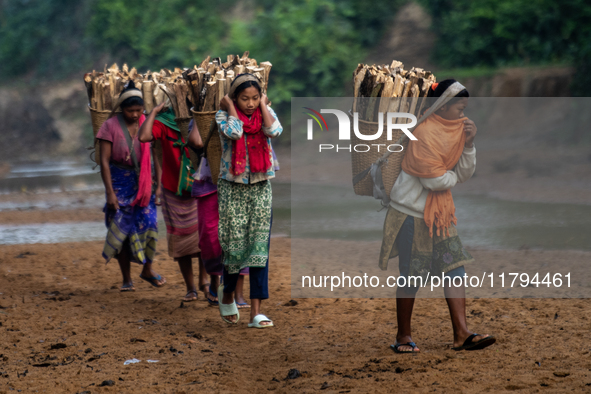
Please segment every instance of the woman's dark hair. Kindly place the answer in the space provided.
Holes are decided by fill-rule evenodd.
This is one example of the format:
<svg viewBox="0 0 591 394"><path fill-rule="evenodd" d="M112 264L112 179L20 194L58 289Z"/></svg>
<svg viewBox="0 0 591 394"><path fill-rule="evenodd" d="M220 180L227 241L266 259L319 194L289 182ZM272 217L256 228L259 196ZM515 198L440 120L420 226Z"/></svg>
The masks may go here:
<svg viewBox="0 0 591 394"><path fill-rule="evenodd" d="M120 105L121 109L125 108L138 105L143 107L144 103L143 98L135 96L134 97L130 97L123 101ZM140 90L135 87L135 85L133 81L129 81L129 82L122 92L121 95L126 92L132 90Z"/></svg>
<svg viewBox="0 0 591 394"><path fill-rule="evenodd" d="M237 99L242 91L250 87L255 87L258 91L260 95L262 92L260 85L260 84L254 81L246 81L241 84L235 89L234 94L234 98ZM235 82L237 78L241 75L245 75L246 74L241 74L235 78L233 82Z"/></svg>
<svg viewBox="0 0 591 394"><path fill-rule="evenodd" d="M458 82L454 79L447 79L438 83L435 89L429 88L427 97L440 97L453 83ZM470 97L469 92L465 89L461 90L454 98L459 98Z"/></svg>

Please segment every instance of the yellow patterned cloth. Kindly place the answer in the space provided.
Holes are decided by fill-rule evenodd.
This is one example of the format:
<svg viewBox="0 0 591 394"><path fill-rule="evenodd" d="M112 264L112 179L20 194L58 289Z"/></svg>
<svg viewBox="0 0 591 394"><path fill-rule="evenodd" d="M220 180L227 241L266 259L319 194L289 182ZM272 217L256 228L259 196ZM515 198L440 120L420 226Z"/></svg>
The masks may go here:
<svg viewBox="0 0 591 394"><path fill-rule="evenodd" d="M428 273L432 276L447 272L474 261L472 256L463 246L454 225L449 228L449 234L434 234L432 238L424 219L414 217L414 228L409 275L426 278ZM393 258L398 256L398 248L395 241L407 215L389 206L384 225L383 236L379 261L379 267L383 270L387 270L389 259Z"/></svg>

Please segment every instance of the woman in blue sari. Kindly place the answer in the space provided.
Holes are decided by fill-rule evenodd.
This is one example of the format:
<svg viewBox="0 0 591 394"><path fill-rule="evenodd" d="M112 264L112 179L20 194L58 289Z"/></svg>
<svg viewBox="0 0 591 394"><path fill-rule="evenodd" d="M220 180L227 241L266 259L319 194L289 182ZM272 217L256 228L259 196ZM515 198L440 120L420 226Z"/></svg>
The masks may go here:
<svg viewBox="0 0 591 394"><path fill-rule="evenodd" d="M161 286L167 281L152 269L152 263L155 255L157 238L157 214L154 194L152 188L151 143L139 143L137 134L140 126L144 122L142 93L131 81L121 95L110 118L103 124L96 137L100 142L100 154L101 175L106 189L105 222L108 231L102 255L107 262L115 256L118 260L123 278L123 284L119 291L135 291L130 271L130 261L144 265L140 277L156 287ZM159 187L160 168L155 160L157 187ZM121 106L122 112L114 116L116 108Z"/></svg>

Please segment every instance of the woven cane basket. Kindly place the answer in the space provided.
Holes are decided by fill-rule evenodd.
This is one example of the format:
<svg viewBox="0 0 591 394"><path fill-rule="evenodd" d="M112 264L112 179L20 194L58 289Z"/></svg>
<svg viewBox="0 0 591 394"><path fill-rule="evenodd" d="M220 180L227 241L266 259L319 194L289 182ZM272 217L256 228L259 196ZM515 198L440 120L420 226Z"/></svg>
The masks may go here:
<svg viewBox="0 0 591 394"><path fill-rule="evenodd" d="M217 184L220 168L222 149L220 139L216 129L214 129L210 139L206 147L206 155L208 164L210 168L213 183ZM208 141L211 128L213 122L215 128L218 128L215 124L215 115L218 111L197 112L191 109L192 116L197 125L204 144Z"/></svg>
<svg viewBox="0 0 591 394"><path fill-rule="evenodd" d="M92 151L90 155L92 160L97 164L100 164L100 144L98 139L96 139L97 134L104 122L108 119L111 112L110 110L105 111L101 111L91 108L90 105L88 107L90 111L92 125L94 137L94 151Z"/></svg>
<svg viewBox="0 0 591 394"><path fill-rule="evenodd" d="M360 139L352 132L352 145L363 144L370 145L371 150L367 152L357 152L352 148L352 173L353 177L367 169L386 153L388 146L396 143L403 134L402 130L392 130L392 140L388 140L385 129L379 139L372 141L365 141ZM382 167L382 177L385 190L389 194L401 170L401 165L408 143L408 138L402 144L405 149L401 152L391 153L386 162ZM356 195L373 196L373 182L370 173L353 187ZM358 120L359 132L364 135L374 135L378 129L378 123ZM379 153L377 147L371 144L382 144ZM394 151L400 148L392 147ZM351 126L353 131L353 118Z"/></svg>

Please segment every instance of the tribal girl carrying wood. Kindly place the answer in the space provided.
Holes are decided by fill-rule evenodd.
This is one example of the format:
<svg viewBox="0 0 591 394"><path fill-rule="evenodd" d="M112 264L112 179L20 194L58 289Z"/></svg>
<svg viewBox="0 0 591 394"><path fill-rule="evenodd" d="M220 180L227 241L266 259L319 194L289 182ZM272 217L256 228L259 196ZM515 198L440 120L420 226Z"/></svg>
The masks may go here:
<svg viewBox="0 0 591 394"><path fill-rule="evenodd" d="M193 179L191 177L193 170L186 141L182 137L173 108L167 108L167 102L163 101L151 111L146 120L141 126L139 134L140 141L145 142L160 140L162 147L162 210L167 230L168 252L170 257L177 261L186 285L186 295L181 300L188 302L197 300L198 294L194 279L192 258L200 258L198 223L197 200L191 196ZM203 265L200 260L199 288L207 296L209 290L205 270L200 270Z"/></svg>
<svg viewBox="0 0 591 394"><path fill-rule="evenodd" d="M222 146L222 153L218 186L219 218L219 239L223 252L224 271L223 276L224 283L218 291L220 313L223 320L229 323L237 323L240 317L234 298L234 293L241 269L249 267L251 310L249 328L267 328L273 326L273 322L261 312L261 301L268 298L268 273L270 234L272 218L272 193L270 179L275 177L271 144L271 139L279 136L283 129L274 112L269 106L268 98L262 91L259 79L251 74L242 74L235 78L230 88L229 94L222 99L216 118Z"/></svg>
<svg viewBox="0 0 591 394"><path fill-rule="evenodd" d="M469 92L459 83L451 78L431 86L428 97L439 98L425 115L426 119L416 127L413 133L418 140L410 142L402 163L402 170L390 193L390 202L384 225L384 233L380 255L380 268L386 269L390 258L398 256L400 276L407 278L407 286L397 288L397 312L398 330L395 344L390 347L397 353L414 353L420 350L411 337L411 320L417 287L408 277L425 277L428 272L432 276L444 274L451 279L445 281L444 292L450 313L453 329L453 350L477 350L492 345L496 340L493 336L476 334L468 330L466 322L465 303L465 288L451 286L451 280L465 275L464 265L473 261L472 256L463 247L454 225L457 221L451 190L457 183L465 182L473 175L476 163L474 141L477 129L473 121L464 116L464 110L468 104Z"/></svg>
<svg viewBox="0 0 591 394"><path fill-rule="evenodd" d="M151 268L155 253L157 238L157 217L154 194L152 188L151 143L141 143L138 139L138 129L145 119L143 112L143 100L141 91L135 88L134 83L130 82L122 93L109 118L101 127L96 137L100 142L100 156L101 174L106 190L105 220L108 231L103 251L103 257L108 261L114 257L118 259L123 278L122 291L135 291L130 274L130 260L144 265L140 277L156 287L161 286L167 281ZM156 183L159 188L160 167L155 163ZM119 115L113 116L118 106L123 110Z"/></svg>

